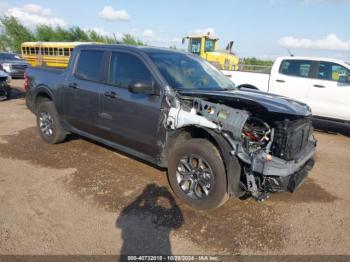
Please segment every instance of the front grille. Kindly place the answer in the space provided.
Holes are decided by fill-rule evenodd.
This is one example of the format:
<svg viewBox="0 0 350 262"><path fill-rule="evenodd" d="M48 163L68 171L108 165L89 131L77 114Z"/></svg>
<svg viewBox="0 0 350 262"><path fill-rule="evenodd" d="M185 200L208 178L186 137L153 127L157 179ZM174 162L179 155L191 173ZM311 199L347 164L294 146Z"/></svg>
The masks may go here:
<svg viewBox="0 0 350 262"><path fill-rule="evenodd" d="M27 67L27 65L16 64L12 64L12 69L19 70L20 70L24 71Z"/></svg>
<svg viewBox="0 0 350 262"><path fill-rule="evenodd" d="M289 161L297 159L302 150L304 149L308 142L313 130L311 120L307 118L303 119L291 121L287 120L280 122L276 123L275 135L272 150L273 155Z"/></svg>

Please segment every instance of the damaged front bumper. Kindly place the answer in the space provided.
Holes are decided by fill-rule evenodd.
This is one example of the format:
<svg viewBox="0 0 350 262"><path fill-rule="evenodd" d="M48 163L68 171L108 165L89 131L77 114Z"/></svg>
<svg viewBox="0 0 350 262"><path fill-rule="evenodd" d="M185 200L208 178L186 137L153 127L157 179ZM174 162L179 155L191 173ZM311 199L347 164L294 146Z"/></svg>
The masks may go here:
<svg viewBox="0 0 350 262"><path fill-rule="evenodd" d="M304 180L307 176L309 171L313 168L314 164L314 160L310 158L306 163L301 169L294 173L290 175L286 176L265 176L264 179L262 186L265 192L290 192L292 193L296 191L303 182Z"/></svg>
<svg viewBox="0 0 350 262"><path fill-rule="evenodd" d="M277 157L268 158L266 153L262 151L253 157L252 160L251 170L253 174L260 174L261 178L260 182L257 186L261 191L268 192L294 192L302 183L314 165L313 155L314 157L316 146L316 141L312 136L309 142L305 148L300 153L298 159L291 161L287 161Z"/></svg>

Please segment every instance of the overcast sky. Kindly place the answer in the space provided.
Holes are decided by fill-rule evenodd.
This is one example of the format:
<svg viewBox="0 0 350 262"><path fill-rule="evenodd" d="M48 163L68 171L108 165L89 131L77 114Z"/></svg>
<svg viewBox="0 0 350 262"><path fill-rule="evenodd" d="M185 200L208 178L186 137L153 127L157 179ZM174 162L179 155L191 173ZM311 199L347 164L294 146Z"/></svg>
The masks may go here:
<svg viewBox="0 0 350 262"><path fill-rule="evenodd" d="M160 0L102 0L96 1L70 0L51 1L37 0L28 1L22 0L0 0L0 13L15 16L22 22L32 28L37 24L59 25L66 27L77 25L84 29L94 29L103 34L111 35L115 33L118 37L125 33L133 34L150 45L165 46L175 45L182 47L181 38L191 33L210 32L217 35L221 41L221 47L225 47L228 41L235 40L235 51L241 56L255 56L261 58L272 58L282 55L286 55L288 47L294 55L325 56L350 60L350 0L231 0L178 0L174 1Z"/></svg>

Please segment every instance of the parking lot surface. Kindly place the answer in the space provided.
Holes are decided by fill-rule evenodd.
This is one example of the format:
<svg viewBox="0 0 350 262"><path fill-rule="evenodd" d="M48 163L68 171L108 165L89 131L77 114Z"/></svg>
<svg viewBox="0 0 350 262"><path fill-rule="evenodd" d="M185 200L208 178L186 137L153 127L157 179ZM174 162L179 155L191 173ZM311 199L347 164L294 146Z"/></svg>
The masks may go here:
<svg viewBox="0 0 350 262"><path fill-rule="evenodd" d="M35 116L25 108L24 95L20 92L22 80L13 80L13 87L17 89L12 100L0 102L0 254L126 254L130 253L149 254L161 253L186 254L350 254L350 131L344 127L331 128L335 133L317 131L318 147L315 159L316 164L310 175L296 193L273 194L269 200L263 203L258 203L251 199L244 200L232 199L217 210L201 212L186 207L173 196L167 182L166 172L111 149L77 136L72 136L67 142L54 146L46 144L41 140L35 126Z"/></svg>

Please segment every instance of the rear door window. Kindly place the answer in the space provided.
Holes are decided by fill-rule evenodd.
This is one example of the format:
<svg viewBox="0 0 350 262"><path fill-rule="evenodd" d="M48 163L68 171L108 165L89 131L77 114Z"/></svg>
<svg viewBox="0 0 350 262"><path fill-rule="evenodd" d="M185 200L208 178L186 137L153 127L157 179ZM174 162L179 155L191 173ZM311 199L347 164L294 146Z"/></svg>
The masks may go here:
<svg viewBox="0 0 350 262"><path fill-rule="evenodd" d="M103 51L93 50L84 50L80 52L80 53L77 65L76 66L75 75L79 78L84 80L95 81L99 81L100 79L100 73L102 66L103 60L103 56L104 52Z"/></svg>
<svg viewBox="0 0 350 262"><path fill-rule="evenodd" d="M113 52L111 57L108 78L108 83L115 86L122 88L128 88L132 81L140 81L151 82L152 80L151 74L145 65L140 59L135 56L131 54L118 52Z"/></svg>
<svg viewBox="0 0 350 262"><path fill-rule="evenodd" d="M302 60L284 60L281 64L281 66L279 72L282 74L291 76L304 77L310 77L311 71L312 61Z"/></svg>

